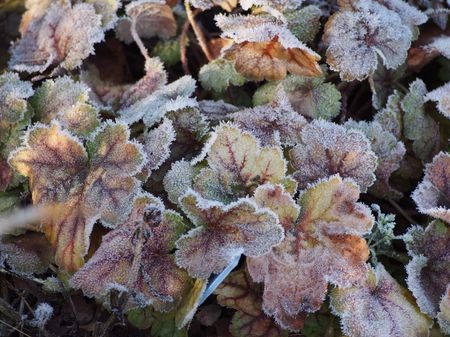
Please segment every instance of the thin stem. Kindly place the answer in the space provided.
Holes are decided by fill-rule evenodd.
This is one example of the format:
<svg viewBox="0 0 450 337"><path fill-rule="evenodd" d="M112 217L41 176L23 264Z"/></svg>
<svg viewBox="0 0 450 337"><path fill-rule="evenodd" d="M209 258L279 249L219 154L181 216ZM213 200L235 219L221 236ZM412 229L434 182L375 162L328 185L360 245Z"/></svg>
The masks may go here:
<svg viewBox="0 0 450 337"><path fill-rule="evenodd" d="M136 30L136 23L137 19L135 18L133 18L131 22L131 32L132 36L138 47L141 53L145 59L146 61L150 58L148 54L148 51Z"/></svg>
<svg viewBox="0 0 450 337"><path fill-rule="evenodd" d="M185 0L184 2L187 15L189 22L193 29L200 46L202 50L209 62L213 60L214 59L209 50L206 39L201 29L198 25L195 20L194 13L193 13L190 5L189 0Z"/></svg>
<svg viewBox="0 0 450 337"><path fill-rule="evenodd" d="M398 212L411 224L415 224L418 223L408 215L394 200L390 199L387 200L391 203L391 205L395 207Z"/></svg>
<svg viewBox="0 0 450 337"><path fill-rule="evenodd" d="M187 50L186 45L188 40L188 36L187 36L190 25L190 21L188 19L184 24L182 30L180 38L180 50L182 67L185 74L186 75L190 75L190 72L187 59L186 52Z"/></svg>
<svg viewBox="0 0 450 337"><path fill-rule="evenodd" d="M3 324L8 327L18 332L23 335L28 336L26 337L31 337L31 336L24 332L11 325L4 321L0 319L0 323Z"/></svg>

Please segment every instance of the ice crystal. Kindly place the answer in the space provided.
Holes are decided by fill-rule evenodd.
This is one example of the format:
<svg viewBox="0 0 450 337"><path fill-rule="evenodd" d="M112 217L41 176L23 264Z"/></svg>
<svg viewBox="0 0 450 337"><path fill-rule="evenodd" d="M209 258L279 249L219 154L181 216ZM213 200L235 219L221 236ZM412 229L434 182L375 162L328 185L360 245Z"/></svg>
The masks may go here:
<svg viewBox="0 0 450 337"><path fill-rule="evenodd" d="M446 117L450 119L450 82L443 86L436 89L428 93L425 98L428 101L432 101L437 102L437 107L438 111Z"/></svg>

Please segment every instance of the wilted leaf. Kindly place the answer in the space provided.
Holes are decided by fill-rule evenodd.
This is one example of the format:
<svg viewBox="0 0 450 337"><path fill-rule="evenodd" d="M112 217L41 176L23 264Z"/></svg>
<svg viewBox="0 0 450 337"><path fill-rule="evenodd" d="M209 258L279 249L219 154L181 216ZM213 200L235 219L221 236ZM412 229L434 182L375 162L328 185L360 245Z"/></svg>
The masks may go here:
<svg viewBox="0 0 450 337"><path fill-rule="evenodd" d="M127 17L119 19L116 29L116 34L119 39L128 43L134 42L132 30L133 32L134 29L138 36L144 38L149 38L156 36L165 39L172 37L176 34L177 27L175 18L172 11L171 7L167 5L165 0L141 0L137 1L134 1L125 6Z"/></svg>
<svg viewBox="0 0 450 337"><path fill-rule="evenodd" d="M428 93L425 98L426 101L432 101L437 102L437 107L438 111L446 117L450 119L450 82L443 86L436 89Z"/></svg>
<svg viewBox="0 0 450 337"><path fill-rule="evenodd" d="M219 273L237 256L241 254L249 256L259 256L265 254L283 239L283 231L275 214L267 209L260 209L255 203L248 199L241 199L228 205L224 205L219 202L214 202L204 199L192 191L188 191L180 200L181 207L196 227L180 238L177 242L176 261L179 266L187 269L190 275L197 278L207 279L213 273Z"/></svg>
<svg viewBox="0 0 450 337"><path fill-rule="evenodd" d="M195 89L195 80L189 76L185 76L169 84L164 86L152 93L139 100L130 106L126 107L119 111L122 120L130 124L142 119L145 125L150 127L161 120L167 112L174 111L188 107L196 107L197 103L195 99L189 98L193 93Z"/></svg>
<svg viewBox="0 0 450 337"><path fill-rule="evenodd" d="M408 251L412 258L406 268L408 274L407 281L408 286L416 299L421 311L435 318L439 310L439 304L442 298L446 293L447 286L450 284L450 230L447 224L439 220L435 220L429 224L425 231L422 227L416 226L412 227L404 237Z"/></svg>
<svg viewBox="0 0 450 337"><path fill-rule="evenodd" d="M331 291L331 306L333 310L341 319L343 330L347 335L355 337L387 337L398 336L425 337L429 335L429 329L432 324L431 320L421 313L415 305L414 301L409 292L398 284L393 277L389 275L383 266L380 264L374 269L369 269L367 279L359 284L349 288L336 288Z"/></svg>
<svg viewBox="0 0 450 337"><path fill-rule="evenodd" d="M54 80L50 79L45 81L37 90L30 102L34 109L35 113L42 122L47 123L56 120L60 122L62 126L75 134L79 136L87 136L95 130L99 126L98 111L96 107L89 103L89 87L82 82L75 82L68 75Z"/></svg>
<svg viewBox="0 0 450 337"><path fill-rule="evenodd" d="M218 26L223 30L222 37L232 39L235 43L223 51L225 59L235 60L235 66L237 71L247 77L259 81L264 79L271 80L276 80L283 79L288 72L303 76L316 76L320 75L322 71L317 62L321 57L307 47L292 34L284 22L269 16L242 16L232 15L228 16L218 15L215 18Z"/></svg>
<svg viewBox="0 0 450 337"><path fill-rule="evenodd" d="M352 181L343 181L339 176L333 176L327 180L321 181L304 192L300 197L300 214L298 220L293 200L289 201L289 196L276 189L271 193L264 193L264 205L274 210L282 218L286 229L285 239L281 244L273 248L270 253L260 257L247 259L248 270L254 281L264 283L263 306L265 313L272 315L280 326L293 330L300 330L298 320L307 312L314 312L320 308L325 298L328 282L345 288L364 279L367 270L366 263L369 253L367 243L361 236L369 232L374 221L367 207L357 202L359 195L359 188ZM269 197L273 197L276 201L267 201ZM262 199L258 197L257 202Z"/></svg>
<svg viewBox="0 0 450 337"><path fill-rule="evenodd" d="M315 37L319 31L321 26L320 21L322 14L320 8L316 6L311 5L300 9L296 9L285 11L284 14L288 22L288 26L291 32L301 41L307 43L313 42Z"/></svg>
<svg viewBox="0 0 450 337"><path fill-rule="evenodd" d="M342 177L347 178L352 178L360 187L363 193L375 182L375 170L377 166L377 157L374 152L370 149L370 144L364 134L359 131L345 128L339 125L321 120L316 120L304 127L301 134L301 142L290 151L291 164L295 170L294 175L299 184L299 188L303 189L309 184L337 173Z"/></svg>
<svg viewBox="0 0 450 337"><path fill-rule="evenodd" d="M124 219L130 210L131 201L138 190L138 181L133 177L143 166L145 159L138 144L128 141L129 133L127 126L119 123L106 123L98 129L87 145L88 153L77 138L62 130L56 122L48 126L38 124L28 130L23 146L10 155L9 162L19 173L30 178L30 187L34 204L64 204L63 212L54 218L43 221L43 230L56 250L55 260L61 266L73 272L83 265L83 257L87 252L89 245L89 237L95 221L99 219L110 226Z"/></svg>
<svg viewBox="0 0 450 337"><path fill-rule="evenodd" d="M327 53L327 62L333 70L338 71L342 80L350 81L355 79L362 81L376 71L380 56L387 69L397 69L406 59L407 53L413 36L410 27L403 22L400 15L375 1L358 1L350 6L346 6L332 16L326 24L323 39L328 46Z"/></svg>
<svg viewBox="0 0 450 337"><path fill-rule="evenodd" d="M176 266L173 251L176 241L186 228L182 217L175 212L164 210L157 199L151 196L145 195L139 197L135 200L132 212L126 221L118 227L103 237L102 243L93 256L70 280L71 286L82 289L86 296L101 298L107 294L111 287L123 286L133 298L133 303L129 303L128 307L153 305L156 309L166 311L173 308L180 300L182 295L187 289L189 285L189 279L186 272Z"/></svg>
<svg viewBox="0 0 450 337"><path fill-rule="evenodd" d="M94 52L94 44L103 40L104 34L101 24L101 16L96 14L94 5L85 3L79 3L72 6L69 1L52 2L45 10L44 14L35 16L30 19L24 16L23 20L30 20L26 24L22 21L22 38L14 44L11 50L12 55L9 65L13 70L31 72L43 72L51 66L58 66L64 69L71 70L79 67L84 59Z"/></svg>
<svg viewBox="0 0 450 337"><path fill-rule="evenodd" d="M228 202L251 194L257 186L267 182L291 185L292 178L286 177L287 167L280 147L272 146L260 147L258 141L251 133L243 131L231 124L221 124L215 130L210 139L209 143L205 145L203 152L194 162L198 162L206 156L209 167L202 169L194 180L194 189L207 199L213 199Z"/></svg>
<svg viewBox="0 0 450 337"><path fill-rule="evenodd" d="M371 144L371 148L378 158L378 163L375 171L376 179L375 183L370 187L369 191L378 197L394 199L402 197L402 193L396 190L390 186L389 181L391 174L399 168L406 151L404 144L396 139L394 135L388 131L383 130L382 126L378 122L374 121L369 123L363 121L359 122L349 121L344 125L347 127L359 130L365 134Z"/></svg>
<svg viewBox="0 0 450 337"><path fill-rule="evenodd" d="M450 178L450 154L442 152L433 158L433 162L427 165L425 171L425 176L422 182L417 187L412 196L418 207L418 210L423 213L443 220L450 223L450 188L449 184Z"/></svg>
<svg viewBox="0 0 450 337"><path fill-rule="evenodd" d="M272 100L269 104L239 111L230 116L238 126L245 130L249 131L253 134L260 140L262 145L286 145L291 146L295 144L299 141L302 128L307 124L306 118L294 111L283 88L279 87Z"/></svg>
<svg viewBox="0 0 450 337"><path fill-rule="evenodd" d="M28 98L33 95L34 91L30 82L20 81L18 74L10 72L8 72L0 76L0 129L2 133L7 131L6 129L12 124L16 124L24 118L28 108L27 101ZM0 138L0 143L3 138L3 134Z"/></svg>
<svg viewBox="0 0 450 337"><path fill-rule="evenodd" d="M241 74L236 71L234 61L218 58L205 65L200 69L199 76L199 80L204 88L208 90L213 90L217 92L222 92L226 89L231 85L240 86L246 83L246 79Z"/></svg>
<svg viewBox="0 0 450 337"><path fill-rule="evenodd" d="M46 272L49 265L52 261L53 256L51 247L43 234L32 232L27 232L19 236L5 235L1 237L0 248L0 266L20 275L42 274Z"/></svg>
<svg viewBox="0 0 450 337"><path fill-rule="evenodd" d="M230 274L220 286L216 290L217 300L220 305L237 310L234 314L231 322L230 331L234 337L258 337L262 336L269 337L276 337L287 336L287 332L282 330L275 324L271 318L265 315L261 308L261 300L259 287L253 283L245 270L240 270Z"/></svg>

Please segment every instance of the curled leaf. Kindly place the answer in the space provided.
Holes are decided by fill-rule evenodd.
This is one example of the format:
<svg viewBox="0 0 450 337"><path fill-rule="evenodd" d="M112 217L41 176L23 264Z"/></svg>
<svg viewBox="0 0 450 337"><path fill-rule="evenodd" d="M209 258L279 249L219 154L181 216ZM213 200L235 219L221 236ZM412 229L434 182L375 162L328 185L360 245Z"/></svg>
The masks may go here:
<svg viewBox="0 0 450 337"><path fill-rule="evenodd" d="M291 164L295 170L294 175L299 184L299 188L305 188L309 183L313 183L318 180L337 173L342 177L352 178L360 187L364 193L375 181L375 170L377 166L377 157L374 152L370 149L370 144L367 139L360 131L347 129L339 125L321 120L316 120L304 127L301 134L301 143L294 147L290 152Z"/></svg>
<svg viewBox="0 0 450 337"><path fill-rule="evenodd" d="M350 81L355 79L362 81L376 71L378 62L378 55L382 59L385 66L389 69L396 69L405 61L412 38L412 33L410 28L404 25L401 18L398 14L375 1L358 1L352 6L345 7L330 17L325 27L324 41L328 45L327 54L327 62L332 69L339 72L342 80Z"/></svg>
<svg viewBox="0 0 450 337"><path fill-rule="evenodd" d="M408 275L407 280L408 287L412 292L417 301L421 311L435 318L439 311L439 304L443 296L445 296L447 287L450 283L450 230L447 224L439 220L435 220L429 224L425 230L421 227L417 226L412 227L404 237L407 246L408 252L413 258L406 267Z"/></svg>
<svg viewBox="0 0 450 337"><path fill-rule="evenodd" d="M70 281L71 286L82 289L86 296L101 298L106 296L111 287L124 286L131 295L133 302L128 304L129 308L136 306L142 307L151 304L157 309L167 311L174 307L180 300L182 294L188 289L189 279L186 272L176 266L174 257L172 252L175 246L175 242L185 229L185 225L181 216L175 212L164 210L155 198L146 194L137 198L134 202L133 209L127 220L117 228L105 235L100 246L89 261L78 271L74 275Z"/></svg>
<svg viewBox="0 0 450 337"><path fill-rule="evenodd" d="M127 126L119 123L106 123L98 129L87 146L88 153L77 138L62 130L56 122L48 126L38 124L28 130L22 147L10 155L9 162L19 173L30 178L30 187L34 204L59 204L64 205L63 211L53 218L44 220L42 229L56 250L55 260L61 266L70 271L74 271L81 267L89 246L89 236L96 220L100 219L106 224L112 226L125 218L130 210L131 201L138 190L138 181L132 176L142 169L145 159L138 144L128 141L129 133Z"/></svg>
<svg viewBox="0 0 450 337"><path fill-rule="evenodd" d="M314 312L320 308L325 298L328 283L348 287L364 279L367 270L366 263L369 253L367 243L361 236L369 232L374 221L367 207L357 202L359 195L359 187L352 182L343 180L337 175L322 181L304 192L300 197L300 215L291 197L276 187L268 188L261 187L255 198L278 214L286 230L285 239L268 254L255 258L247 258L247 266L252 279L257 282L264 282L263 307L265 313L274 317L278 324L290 330L299 330L298 320L307 312Z"/></svg>
<svg viewBox="0 0 450 337"><path fill-rule="evenodd" d="M180 238L177 242L176 261L179 266L187 269L192 277L206 279L213 273L219 273L237 256L241 254L249 256L259 256L265 254L283 239L283 231L275 214L267 209L260 209L253 201L242 199L228 205L223 205L222 203L209 201L201 197L196 192L190 191L180 198L180 204L183 210L196 227Z"/></svg>
<svg viewBox="0 0 450 337"><path fill-rule="evenodd" d="M393 134L387 131L383 130L382 126L377 122L360 122L350 121L345 124L345 126L359 130L365 134L371 144L371 148L378 158L378 164L375 171L376 179L375 183L370 187L369 191L377 196L387 198L401 198L402 194L389 185L389 179L392 173L398 169L403 158L406 152L405 146L402 142L397 140Z"/></svg>
<svg viewBox="0 0 450 337"><path fill-rule="evenodd" d="M450 119L450 83L448 83L443 86L436 89L428 93L425 98L426 101L432 101L437 102L437 107L438 111L446 117Z"/></svg>
<svg viewBox="0 0 450 337"><path fill-rule="evenodd" d="M50 79L45 81L37 90L31 101L36 114L42 122L49 123L54 120L58 120L62 126L79 136L87 136L95 130L99 126L98 111L96 107L89 103L89 87L82 82L75 82L68 75L54 80Z"/></svg>
<svg viewBox="0 0 450 337"><path fill-rule="evenodd" d="M156 36L165 39L175 36L177 28L176 21L172 11L171 7L167 5L165 0L139 0L129 3L126 8L127 17L119 20L116 29L116 34L120 40L130 43L134 41L132 30L135 30L138 36L144 38L149 38Z"/></svg>
<svg viewBox="0 0 450 337"><path fill-rule="evenodd" d="M308 48L301 42L290 32L285 23L272 17L264 16L243 16L229 15L231 16L218 15L216 18L217 25L223 30L222 38L232 38L235 43L223 51L225 59L235 60L235 66L237 71L247 77L259 81L264 79L271 80L276 80L283 79L288 72L304 76L315 76L320 75L322 71L317 62L321 57Z"/></svg>
<svg viewBox="0 0 450 337"><path fill-rule="evenodd" d="M349 288L336 288L331 291L331 306L334 313L338 315L341 319L343 330L347 335L357 337L385 337L398 336L425 337L429 335L429 330L432 323L429 319L418 310L409 292L398 284L393 277L389 275L383 266L380 263L375 269L371 268L368 273L367 279L359 284Z"/></svg>
<svg viewBox="0 0 450 337"><path fill-rule="evenodd" d="M32 17L28 23L22 22L22 38L14 44L11 50L12 55L9 64L10 68L18 71L35 72L43 72L51 66L58 66L64 69L71 70L79 67L84 59L94 52L94 44L103 40L104 34L101 24L101 16L96 14L94 5L85 3L79 3L72 6L69 1L62 0L50 3L44 14ZM30 18L24 15L24 21Z"/></svg>
<svg viewBox="0 0 450 337"><path fill-rule="evenodd" d="M307 123L306 119L301 115L294 111L284 90L280 87L269 104L239 111L231 115L235 123L243 129L249 131L256 136L261 141L262 145L277 145L279 144L291 146L298 142L300 133L302 129Z"/></svg>
<svg viewBox="0 0 450 337"><path fill-rule="evenodd" d="M426 166L424 179L417 187L412 196L413 199L416 203L420 212L443 220L450 223L450 188L449 184L450 176L450 154L442 152L434 157L433 162Z"/></svg>

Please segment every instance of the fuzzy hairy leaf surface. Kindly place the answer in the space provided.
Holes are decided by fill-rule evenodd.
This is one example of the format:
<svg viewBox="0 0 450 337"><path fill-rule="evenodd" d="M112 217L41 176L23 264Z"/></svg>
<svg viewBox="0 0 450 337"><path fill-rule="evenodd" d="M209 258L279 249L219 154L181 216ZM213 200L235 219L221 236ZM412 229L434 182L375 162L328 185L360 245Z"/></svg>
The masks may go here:
<svg viewBox="0 0 450 337"><path fill-rule="evenodd" d="M173 82L164 86L134 103L130 107L125 107L119 111L120 118L124 121L129 124L136 122L142 119L145 125L150 127L161 120L167 112L174 111L188 107L196 107L197 103L195 99L189 98L193 93L195 89L195 80L189 76L184 76Z"/></svg>
<svg viewBox="0 0 450 337"><path fill-rule="evenodd" d="M447 84L432 91L427 94L425 99L428 101L433 101L437 103L437 107L438 111L446 117L450 119L450 83L447 83Z"/></svg>
<svg viewBox="0 0 450 337"><path fill-rule="evenodd" d="M89 87L82 82L75 82L68 75L54 80L50 79L45 81L36 91L35 95L32 97L31 102L35 112L42 122L49 123L54 120L59 121L64 128L79 136L87 136L95 130L100 124L98 117L98 111L96 107L89 103Z"/></svg>
<svg viewBox="0 0 450 337"><path fill-rule="evenodd" d="M403 23L402 18L395 12L375 1L363 0L355 3L350 6L346 6L331 17L326 24L323 39L328 46L326 57L331 69L339 72L342 80L348 81L357 80L362 81L376 71L379 56L388 69L394 69L400 66L406 59L407 51L411 45L412 35L411 29Z"/></svg>
<svg viewBox="0 0 450 337"><path fill-rule="evenodd" d="M149 38L156 36L165 39L172 37L176 35L177 26L176 21L171 8L164 0L138 0L130 3L125 7L127 17L119 19L116 29L116 36L121 40L127 43L130 43L134 41L133 34L133 29L137 35L143 38Z"/></svg>
<svg viewBox="0 0 450 337"><path fill-rule="evenodd" d="M429 335L429 330L432 323L430 319L420 312L416 306L412 297L408 291L399 285L380 263L376 268L370 268L365 281L349 288L336 288L331 291L331 305L333 312L340 317L344 333L350 336L357 337L401 337L405 336L418 337L425 337Z"/></svg>
<svg viewBox="0 0 450 337"><path fill-rule="evenodd" d="M22 147L10 155L9 162L20 174L29 177L33 203L64 205L62 213L51 219L46 219L42 224L42 229L54 247L56 263L70 271L74 271L83 265L83 257L87 252L89 245L89 236L96 220L101 219L103 223L112 226L125 218L131 207L131 201L138 190L138 182L132 175L137 174L146 160L139 145L129 141L129 129L125 124L107 122L100 126L87 144L87 151L77 138L62 130L59 124L53 123L49 126L38 124L28 130Z"/></svg>
<svg viewBox="0 0 450 337"><path fill-rule="evenodd" d="M74 275L70 281L72 287L82 289L85 295L92 297L103 298L112 287L123 286L131 295L134 303L130 303L128 307L139 306L145 306L150 304L158 310L166 311L173 308L180 300L182 295L187 289L189 285L189 279L187 273L176 265L174 256L172 252L175 246L175 242L186 228L182 216L172 211L165 210L158 199L149 195L138 196L134 202L133 209L126 221L117 228L105 235L100 246L89 261L78 271Z"/></svg>
<svg viewBox="0 0 450 337"><path fill-rule="evenodd" d="M412 196L413 200L415 201L420 212L443 220L450 224L450 188L449 184L450 178L450 154L442 152L435 156L432 163L428 164L425 169L425 175L423 180L417 187Z"/></svg>
<svg viewBox="0 0 450 337"><path fill-rule="evenodd" d="M288 10L283 13L286 18L288 22L288 26L291 32L301 41L307 43L311 43L319 31L321 26L320 20L322 13L319 7L313 5L309 5L300 9L294 9Z"/></svg>
<svg viewBox="0 0 450 337"><path fill-rule="evenodd" d="M307 47L294 36L283 21L269 16L262 16L217 15L215 18L218 26L223 30L222 37L232 39L235 43L223 51L224 57L235 61L236 70L248 78L259 81L264 79L271 80L279 80L284 78L288 72L305 76L318 76L322 72L317 62L320 60L320 56Z"/></svg>
<svg viewBox="0 0 450 337"><path fill-rule="evenodd" d="M245 77L235 70L235 61L227 60L222 58L218 58L205 65L200 69L199 76L199 80L204 88L209 90L213 90L217 92L222 92L226 89L231 85L239 86L243 85L246 81Z"/></svg>
<svg viewBox="0 0 450 337"><path fill-rule="evenodd" d="M295 171L293 175L298 182L301 189L305 188L308 184L337 173L342 177L347 178L352 178L360 187L363 193L375 182L375 172L377 165L377 157L372 150L369 142L362 132L357 130L349 129L339 125L321 120L316 120L304 127L301 134L301 142L290 151L291 164Z"/></svg>
<svg viewBox="0 0 450 337"><path fill-rule="evenodd" d="M435 318L439 310L439 304L446 292L447 287L450 283L450 230L448 224L438 220L435 220L428 225L426 229L418 226L412 227L404 237L407 246L408 252L413 258L406 267L408 275L407 280L408 287L412 292L422 312L426 313L431 317Z"/></svg>
<svg viewBox="0 0 450 337"><path fill-rule="evenodd" d="M208 167L201 170L194 180L194 189L207 199L218 200L228 202L251 194L257 186L268 182L273 183L281 183L292 186L292 178L286 176L287 168L280 146L269 146L261 147L256 137L246 131L242 131L233 124L220 124L214 131L209 141L205 146L202 154L194 162L198 162L206 156Z"/></svg>
<svg viewBox="0 0 450 337"><path fill-rule="evenodd" d="M272 100L269 104L242 110L231 115L235 123L241 128L250 132L256 136L264 146L271 145L284 145L291 146L296 144L299 140L301 131L307 123L306 119L300 114L293 110L288 98L282 87L278 87L276 92Z"/></svg>
<svg viewBox="0 0 450 337"><path fill-rule="evenodd" d="M369 191L378 197L391 198L402 198L402 193L389 186L389 179L392 173L398 169L406 151L404 144L396 139L394 135L388 131L383 130L382 126L377 121L369 122L362 122L349 121L344 125L347 127L359 130L365 134L371 144L371 148L378 158L378 163L375 171L376 179L375 183L370 187Z"/></svg>
<svg viewBox="0 0 450 337"><path fill-rule="evenodd" d="M343 180L337 175L321 181L304 192L300 197L300 209L288 194L277 187L262 188L255 193L256 202L268 207L277 213L286 231L285 238L281 244L273 248L270 253L260 257L247 259L248 270L254 281L264 283L263 308L266 314L273 316L280 326L297 332L301 327L298 321L307 312L317 311L321 306L325 298L328 282L338 286L347 287L364 279L367 271L366 263L369 253L367 243L361 236L369 232L374 222L369 208L357 202L360 192L358 186L352 182Z"/></svg>
<svg viewBox="0 0 450 337"><path fill-rule="evenodd" d="M28 98L33 95L34 91L31 83L20 80L18 74L11 72L0 75L0 129L2 133L8 131L2 130L12 124L16 124L24 118L28 108L27 101ZM3 135L0 138L0 142L2 141Z"/></svg>
<svg viewBox="0 0 450 337"><path fill-rule="evenodd" d="M248 274L245 270L239 270L230 274L220 286L216 290L217 300L220 305L237 310L234 314L231 322L230 331L233 336L238 337L258 337L260 336L275 337L287 336L287 332L280 329L273 321L270 317L266 316L262 310L261 305L260 291L259 287L252 282Z"/></svg>
<svg viewBox="0 0 450 337"><path fill-rule="evenodd" d="M97 14L93 5L86 3L79 3L72 6L69 1L59 0L48 4L41 15L33 14L29 16L25 15L22 22L22 37L12 46L9 67L17 71L36 72L42 73L52 66L58 66L69 71L78 68L84 59L94 52L94 44L103 40L104 34L101 24L101 16Z"/></svg>
<svg viewBox="0 0 450 337"><path fill-rule="evenodd" d="M203 199L199 194L191 190L181 197L180 201L181 207L188 217L195 225L197 226L177 241L176 261L179 266L187 269L192 277L207 279L212 273L219 273L237 256L241 254L248 256L258 256L268 253L272 247L280 243L284 236L283 229L280 225L277 218L273 212L267 209L262 209L249 199L241 199L228 205Z"/></svg>

